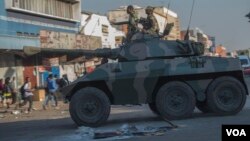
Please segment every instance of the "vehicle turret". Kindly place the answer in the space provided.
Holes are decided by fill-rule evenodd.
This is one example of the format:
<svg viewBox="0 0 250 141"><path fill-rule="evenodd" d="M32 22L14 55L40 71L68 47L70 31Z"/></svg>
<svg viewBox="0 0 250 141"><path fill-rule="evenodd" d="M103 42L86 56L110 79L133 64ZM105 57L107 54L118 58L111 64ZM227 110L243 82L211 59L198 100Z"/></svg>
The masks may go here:
<svg viewBox="0 0 250 141"><path fill-rule="evenodd" d="M117 59L121 61L129 61L144 60L160 58L167 58L182 57L202 55L204 52L204 48L203 44L197 42L189 41L183 41L179 40L173 41L162 40L161 38L154 37L146 35L140 35L140 34L134 38L135 39L128 43L126 43L118 48L113 49L107 48L101 48L93 50L79 49L70 50L71 54L72 53L89 57L100 57L104 58ZM43 52L66 53L69 51L68 49L56 49L48 48L28 47L24 47L24 52L28 55L32 55L41 52Z"/></svg>

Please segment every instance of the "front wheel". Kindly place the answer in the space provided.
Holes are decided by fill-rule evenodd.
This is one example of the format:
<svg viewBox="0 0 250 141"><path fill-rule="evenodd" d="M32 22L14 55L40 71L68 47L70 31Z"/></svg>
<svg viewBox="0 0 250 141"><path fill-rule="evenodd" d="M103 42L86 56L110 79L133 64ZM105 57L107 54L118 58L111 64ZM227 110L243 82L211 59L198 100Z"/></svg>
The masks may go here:
<svg viewBox="0 0 250 141"><path fill-rule="evenodd" d="M75 122L78 126L83 126L96 127L103 123L108 119L110 112L110 102L108 98L104 92L96 88L91 87L87 87L79 90L74 94L71 100L69 109L71 117Z"/></svg>

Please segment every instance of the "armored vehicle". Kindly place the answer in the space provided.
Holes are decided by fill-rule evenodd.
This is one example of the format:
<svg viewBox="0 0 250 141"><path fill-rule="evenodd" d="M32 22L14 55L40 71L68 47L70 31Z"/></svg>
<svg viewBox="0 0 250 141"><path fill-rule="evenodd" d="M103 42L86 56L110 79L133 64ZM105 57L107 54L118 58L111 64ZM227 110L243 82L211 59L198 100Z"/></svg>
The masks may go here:
<svg viewBox="0 0 250 141"><path fill-rule="evenodd" d="M240 61L236 58L228 58L204 56L204 47L201 43L185 40L168 41L153 37L144 36L137 38L129 43L127 43L116 49L79 50L75 51L88 56L109 58L119 60L113 63L106 63L99 66L92 72L78 79L69 85L63 88L62 91L65 96L70 102L69 110L72 118L77 125L81 125L95 127L105 122L109 117L111 105L138 104L148 104L151 110L156 114L166 119L177 119L189 117L192 115L195 106L205 113L211 112L220 115L231 115L236 114L241 111L245 103L248 92L244 79Z"/></svg>

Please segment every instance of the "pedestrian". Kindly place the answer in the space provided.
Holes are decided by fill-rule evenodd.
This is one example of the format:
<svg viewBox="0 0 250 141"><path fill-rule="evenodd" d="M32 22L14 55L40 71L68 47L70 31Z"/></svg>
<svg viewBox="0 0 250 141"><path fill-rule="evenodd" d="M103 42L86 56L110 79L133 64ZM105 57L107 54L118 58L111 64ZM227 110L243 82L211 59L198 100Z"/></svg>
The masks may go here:
<svg viewBox="0 0 250 141"><path fill-rule="evenodd" d="M57 74L55 74L54 76L55 82L56 80L57 87L58 89L60 82L60 77L59 79Z"/></svg>
<svg viewBox="0 0 250 141"><path fill-rule="evenodd" d="M57 88L58 87L56 83L56 80L54 79L52 74L50 74L47 80L47 86L48 92L46 93L45 100L43 104L43 109L46 110L46 106L47 107L50 100L55 102L54 105L56 108L58 105L57 98L55 94L56 94Z"/></svg>
<svg viewBox="0 0 250 141"><path fill-rule="evenodd" d="M17 92L16 79L15 77L12 77L12 81L10 83L11 89L13 90L12 93L12 104L15 104L17 100Z"/></svg>
<svg viewBox="0 0 250 141"><path fill-rule="evenodd" d="M7 77L5 80L5 81L3 89L3 93L4 103L4 107L5 105L8 110L10 107L11 102L12 104L12 92L13 92L10 81L10 77Z"/></svg>
<svg viewBox="0 0 250 141"><path fill-rule="evenodd" d="M128 29L127 38L127 42L130 42L134 34L140 31L139 26L138 28L138 24L139 20L138 15L135 10L133 6L131 5L130 4L127 8L127 14L129 14Z"/></svg>
<svg viewBox="0 0 250 141"><path fill-rule="evenodd" d="M69 80L68 79L67 74L65 74L61 77L63 78L60 80L60 86L59 84L60 88L62 88L68 85L69 84Z"/></svg>
<svg viewBox="0 0 250 141"><path fill-rule="evenodd" d="M0 79L0 104L3 105L3 90L4 88L3 79Z"/></svg>
<svg viewBox="0 0 250 141"><path fill-rule="evenodd" d="M147 15L146 23L148 24L144 25L144 26L142 30L143 33L149 34L155 36L157 36L159 32L159 26L157 20L153 14L154 8L150 6L148 6L145 10L145 11Z"/></svg>
<svg viewBox="0 0 250 141"><path fill-rule="evenodd" d="M55 74L54 77L54 79L56 83L56 90L55 95L52 100L53 100L54 104L56 103L55 99L55 97L57 101L61 99L62 99L61 96L60 91L59 91L61 79L59 78L57 74Z"/></svg>
<svg viewBox="0 0 250 141"><path fill-rule="evenodd" d="M32 109L33 103L33 95L32 90L33 92L31 84L30 79L31 78L27 77L25 79L25 83L23 84L24 94L24 99L23 103L20 103L19 106L21 107L27 104L27 102L29 102L29 106L26 112L25 110L25 113L30 113Z"/></svg>
<svg viewBox="0 0 250 141"><path fill-rule="evenodd" d="M62 88L68 85L70 84L68 83L70 83L68 79L67 74L64 74L61 79L60 82L60 83L59 87ZM66 97L63 96L64 102L64 103L68 103L68 99L67 101Z"/></svg>

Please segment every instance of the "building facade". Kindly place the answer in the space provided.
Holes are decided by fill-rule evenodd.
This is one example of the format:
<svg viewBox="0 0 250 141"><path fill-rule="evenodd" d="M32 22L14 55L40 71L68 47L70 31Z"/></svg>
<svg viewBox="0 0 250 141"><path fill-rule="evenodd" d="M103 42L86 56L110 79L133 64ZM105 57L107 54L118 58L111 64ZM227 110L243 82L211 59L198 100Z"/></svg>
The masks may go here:
<svg viewBox="0 0 250 141"><path fill-rule="evenodd" d="M39 66L43 66L42 62L42 58L47 57L44 53L44 55L28 57L23 54L22 50L24 46L29 46L40 47L41 44L40 39L40 30L46 30L62 32L71 33L78 33L79 29L81 13L81 1L79 0L35 0L0 0L0 55L1 53L0 62L0 78L4 78L9 77L16 76L18 85L22 85L24 77L30 77L33 85L38 87L41 79L46 77L42 74L47 72ZM54 66L49 68L52 72L59 73L59 66Z"/></svg>
<svg viewBox="0 0 250 141"><path fill-rule="evenodd" d="M168 9L165 7L156 7L154 11L160 15L164 16L165 14L166 20L159 24L161 24L165 26L166 23L174 23L174 26L172 30L168 36L165 38L168 40L172 40L181 39L180 30L181 32L180 25L180 21L178 17L177 13L173 12L172 10Z"/></svg>
<svg viewBox="0 0 250 141"><path fill-rule="evenodd" d="M94 36L100 37L102 41L102 47L105 48L114 48L118 47L121 43L116 41L116 39L122 38L125 37L125 33L114 28L110 23L107 17L105 16L100 15L88 12L82 12L81 24L81 28L80 32L85 35Z"/></svg>

